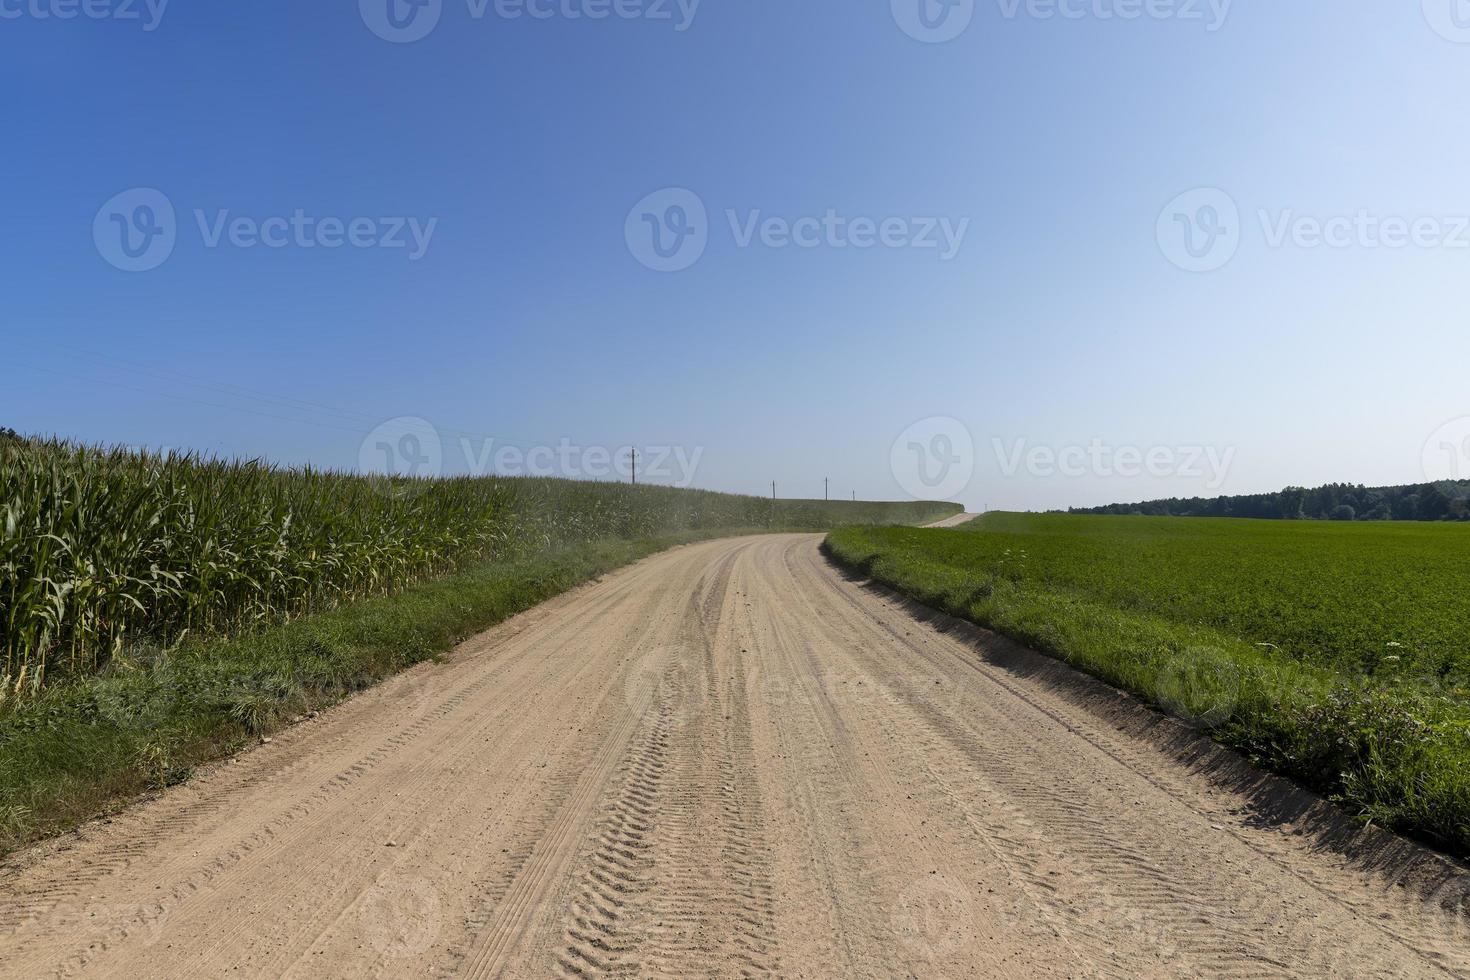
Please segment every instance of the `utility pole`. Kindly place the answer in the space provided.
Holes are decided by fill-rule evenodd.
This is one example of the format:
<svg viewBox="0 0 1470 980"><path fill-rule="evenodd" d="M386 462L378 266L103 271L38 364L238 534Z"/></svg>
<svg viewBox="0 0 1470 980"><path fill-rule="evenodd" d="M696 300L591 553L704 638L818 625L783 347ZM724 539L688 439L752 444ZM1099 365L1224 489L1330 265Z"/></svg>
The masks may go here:
<svg viewBox="0 0 1470 980"><path fill-rule="evenodd" d="M854 490L852 493L852 498L853 502L856 502L856 494Z"/></svg>
<svg viewBox="0 0 1470 980"><path fill-rule="evenodd" d="M638 454L636 448L630 447L631 467L631 481L633 485L636 485L636 462Z"/></svg>
<svg viewBox="0 0 1470 980"><path fill-rule="evenodd" d="M773 502L777 500L776 493L776 483L774 480L772 483L772 498Z"/></svg>
<svg viewBox="0 0 1470 980"><path fill-rule="evenodd" d="M824 478L824 501L830 501L829 488L829 478Z"/></svg>

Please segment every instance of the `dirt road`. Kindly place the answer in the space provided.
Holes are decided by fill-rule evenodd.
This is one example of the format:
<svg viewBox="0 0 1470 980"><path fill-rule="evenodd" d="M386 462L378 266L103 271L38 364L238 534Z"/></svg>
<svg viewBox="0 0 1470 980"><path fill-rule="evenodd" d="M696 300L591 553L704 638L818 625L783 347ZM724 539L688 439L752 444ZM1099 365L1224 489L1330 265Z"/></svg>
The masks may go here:
<svg viewBox="0 0 1470 980"><path fill-rule="evenodd" d="M962 513L954 516L925 526L932 528L953 528L969 522L977 518L980 515L973 513Z"/></svg>
<svg viewBox="0 0 1470 980"><path fill-rule="evenodd" d="M815 535L713 541L664 553L528 613L465 645L449 663L420 667L125 815L23 857L0 877L0 973L17 977L597 976L719 977L1446 976L1470 970L1470 937L1459 921L1379 877L1404 872L1412 847L1352 861L1325 848L1315 829L1271 811L1262 785L1228 788L1160 739L1125 733L1105 717L1118 699L1011 645L919 623L896 601L845 578L820 557Z"/></svg>

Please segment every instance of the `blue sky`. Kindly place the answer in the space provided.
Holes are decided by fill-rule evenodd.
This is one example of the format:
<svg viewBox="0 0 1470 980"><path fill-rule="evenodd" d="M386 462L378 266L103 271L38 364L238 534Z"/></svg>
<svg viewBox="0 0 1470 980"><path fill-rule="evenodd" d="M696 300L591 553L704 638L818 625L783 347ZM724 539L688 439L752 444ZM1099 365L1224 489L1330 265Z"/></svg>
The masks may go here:
<svg viewBox="0 0 1470 980"><path fill-rule="evenodd" d="M1470 62L1470 8L1456 21L1453 0L1384 4L1106 0L1024 1L922 2L943 43L923 39L918 0L619 0L534 0L535 18L508 1L446 0L417 12L398 0L397 22L433 30L407 43L387 25L387 0L229 4L153 0L52 0L0 0L0 70L7 85L0 162L8 234L0 236L5 364L0 425L81 439L357 467L405 416L431 423L447 473L467 469L461 442L484 446L678 447L699 464L652 476L730 491L812 496L908 497L918 467L933 487L976 507L1051 508L1177 494L1245 492L1339 480L1387 484L1470 473L1470 230L1470 132L1463 123ZM147 272L119 269L122 229L155 260L136 189L157 190L173 211L171 252ZM704 213L676 272L649 268L654 227L674 243L670 203L695 202Z"/></svg>

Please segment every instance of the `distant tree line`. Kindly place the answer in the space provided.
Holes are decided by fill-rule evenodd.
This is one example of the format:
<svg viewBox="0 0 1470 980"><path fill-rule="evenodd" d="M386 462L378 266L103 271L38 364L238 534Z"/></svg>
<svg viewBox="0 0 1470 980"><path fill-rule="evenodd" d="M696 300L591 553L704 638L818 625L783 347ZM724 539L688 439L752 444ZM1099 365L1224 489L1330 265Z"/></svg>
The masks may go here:
<svg viewBox="0 0 1470 980"><path fill-rule="evenodd" d="M1275 493L1209 498L1172 498L1133 504L1117 504L1094 508L1071 508L1069 514L1199 517L1225 517L1288 520L1383 521L1470 521L1470 481L1446 482L1373 488L1361 485L1331 484L1313 489L1290 487Z"/></svg>

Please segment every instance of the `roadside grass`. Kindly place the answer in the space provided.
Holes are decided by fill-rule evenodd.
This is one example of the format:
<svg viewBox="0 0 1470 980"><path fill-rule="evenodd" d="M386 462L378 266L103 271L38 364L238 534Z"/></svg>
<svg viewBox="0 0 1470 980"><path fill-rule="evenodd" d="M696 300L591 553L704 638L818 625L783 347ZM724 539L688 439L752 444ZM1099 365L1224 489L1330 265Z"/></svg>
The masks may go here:
<svg viewBox="0 0 1470 980"><path fill-rule="evenodd" d="M995 630L1142 698L1245 754L1257 765L1288 775L1368 820L1470 859L1470 684L1466 678L1466 582L1470 580L1470 528L1442 525L1305 525L1229 520L993 514L954 530L852 527L832 531L823 547L834 560L927 605Z"/></svg>

